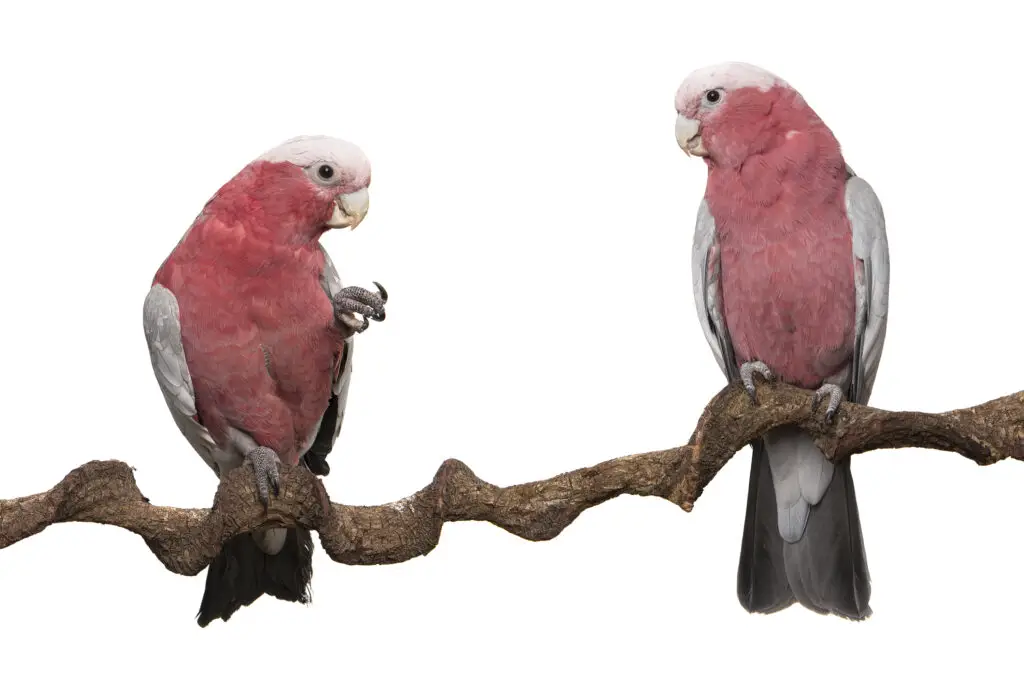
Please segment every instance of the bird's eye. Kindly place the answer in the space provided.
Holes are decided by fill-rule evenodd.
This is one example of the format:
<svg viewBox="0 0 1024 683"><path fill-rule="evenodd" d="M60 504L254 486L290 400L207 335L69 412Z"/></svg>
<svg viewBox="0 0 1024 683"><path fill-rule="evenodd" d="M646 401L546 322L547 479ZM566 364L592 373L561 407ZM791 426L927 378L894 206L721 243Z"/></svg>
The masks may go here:
<svg viewBox="0 0 1024 683"><path fill-rule="evenodd" d="M706 92L704 98L707 103L712 105L716 104L721 100L722 94L721 89L713 89Z"/></svg>
<svg viewBox="0 0 1024 683"><path fill-rule="evenodd" d="M317 173L320 178L324 180L330 180L334 175L334 171L333 167L327 164L321 164L317 170Z"/></svg>

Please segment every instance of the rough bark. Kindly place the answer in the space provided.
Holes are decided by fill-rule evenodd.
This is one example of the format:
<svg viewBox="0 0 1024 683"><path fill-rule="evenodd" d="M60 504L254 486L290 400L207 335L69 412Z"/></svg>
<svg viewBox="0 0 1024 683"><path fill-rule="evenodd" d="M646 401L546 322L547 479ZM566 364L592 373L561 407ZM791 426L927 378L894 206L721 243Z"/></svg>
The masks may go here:
<svg viewBox="0 0 1024 683"><path fill-rule="evenodd" d="M220 484L211 509L186 509L151 505L139 490L129 465L119 461L93 461L76 468L50 491L0 502L0 549L37 533L54 523L74 521L115 525L142 536L154 554L173 572L194 576L211 562L227 538L264 526L301 526L318 531L322 546L334 561L349 564L381 564L402 562L429 552L436 546L445 521L484 520L520 537L536 541L553 539L585 510L622 494L662 497L689 511L713 477L737 451L772 427L791 422L813 432L826 454L835 459L870 450L915 447L957 452L983 466L1008 458L1024 460L1024 391L973 407L937 414L889 411L844 402L832 425L824 424L821 408L811 411L811 392L776 383L760 383L756 407L739 385L729 385L709 402L687 446L626 456L536 482L500 487L481 481L462 461L446 460L428 486L401 501L377 506L351 506L330 502L321 480L304 468L283 466L281 492L265 511L257 500L253 478L246 468L238 468Z"/></svg>

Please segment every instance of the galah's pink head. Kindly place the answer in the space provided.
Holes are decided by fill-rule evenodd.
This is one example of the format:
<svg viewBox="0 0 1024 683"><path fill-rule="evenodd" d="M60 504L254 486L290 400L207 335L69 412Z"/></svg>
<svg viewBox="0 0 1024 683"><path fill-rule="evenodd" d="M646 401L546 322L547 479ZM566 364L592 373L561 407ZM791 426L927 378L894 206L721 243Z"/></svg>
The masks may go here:
<svg viewBox="0 0 1024 683"><path fill-rule="evenodd" d="M791 86L777 76L757 66L738 62L729 62L697 69L685 79L676 93L675 106L678 114L675 129L677 142L686 154L703 157L709 166L738 167L753 155L767 154L785 145L799 135L823 131L831 135L814 112Z"/></svg>
<svg viewBox="0 0 1024 683"><path fill-rule="evenodd" d="M206 210L232 219L253 231L278 242L293 243L314 240L330 228L355 228L366 216L369 206L370 163L364 153L355 145L346 141L325 136L301 136L289 140L266 152L247 166L222 188Z"/></svg>

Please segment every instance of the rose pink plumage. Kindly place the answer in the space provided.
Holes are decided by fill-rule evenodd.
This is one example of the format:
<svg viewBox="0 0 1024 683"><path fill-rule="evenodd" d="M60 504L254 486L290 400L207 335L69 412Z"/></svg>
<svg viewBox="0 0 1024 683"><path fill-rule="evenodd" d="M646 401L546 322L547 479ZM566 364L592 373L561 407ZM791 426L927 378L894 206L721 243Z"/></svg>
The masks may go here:
<svg viewBox="0 0 1024 683"><path fill-rule="evenodd" d="M334 322L333 306L319 281L326 261L318 240L333 207L333 197L320 197L301 169L291 164L257 161L231 180L205 207L202 215L157 272L154 281L174 292L178 302L182 342L192 378L199 421L219 444L229 442L228 429L241 429L261 445L272 448L286 464L296 465L305 445L327 407L345 343ZM354 183L365 184L366 178L355 178Z"/></svg>
<svg viewBox="0 0 1024 683"><path fill-rule="evenodd" d="M888 290L888 254L881 208L870 187L847 167L836 138L798 92L776 76L749 64L726 63L694 71L683 83L676 96L678 142L685 152L703 157L708 167L707 189L698 217L694 248L694 290L703 329L724 373L733 381L758 364L782 381L821 392L834 408L841 395L854 402L868 401L884 338ZM740 602L751 612L773 612L797 602L815 611L859 619L869 616L870 585L849 461L830 463L808 434L782 426L755 443L738 580Z"/></svg>
<svg viewBox="0 0 1024 683"><path fill-rule="evenodd" d="M278 463L303 464L318 475L329 472L325 460L338 435L346 405L354 334L366 328L352 313L382 320L384 298L357 287L344 287L319 239L328 228L357 226L368 209L369 161L355 145L334 138L312 136L290 139L247 165L213 196L156 273L144 306L144 327L156 377L178 429L220 478L247 461L252 467L261 500L266 504L279 481ZM234 611L267 593L288 601L307 602L313 544L308 529L270 528L231 538L210 566L198 620L203 627L215 618L228 619Z"/></svg>

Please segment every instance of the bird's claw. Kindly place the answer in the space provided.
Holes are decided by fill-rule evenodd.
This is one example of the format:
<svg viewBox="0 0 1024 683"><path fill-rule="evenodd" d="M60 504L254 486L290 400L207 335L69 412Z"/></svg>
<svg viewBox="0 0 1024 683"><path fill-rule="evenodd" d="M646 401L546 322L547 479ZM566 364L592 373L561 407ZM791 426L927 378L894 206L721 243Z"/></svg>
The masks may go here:
<svg viewBox="0 0 1024 683"><path fill-rule="evenodd" d="M368 328L371 320L379 322L385 320L386 316L384 307L388 299L387 291L379 283L373 282L379 292L375 293L361 287L352 286L344 288L334 297L333 302L335 315L338 321L350 335L363 332Z"/></svg>
<svg viewBox="0 0 1024 683"><path fill-rule="evenodd" d="M752 402L756 405L757 401L756 396L756 389L754 383L754 375L760 375L765 381L770 381L774 379L774 375L768 366L764 363L760 361L750 361L741 365L739 372L741 381L749 396Z"/></svg>
<svg viewBox="0 0 1024 683"><path fill-rule="evenodd" d="M253 469L259 498L264 507L269 506L270 491L276 496L280 494L280 460L277 454L272 449L260 446L247 453L246 459Z"/></svg>
<svg viewBox="0 0 1024 683"><path fill-rule="evenodd" d="M837 412L844 397L841 388L834 384L828 384L826 383L817 389L812 399L812 412L816 410L818 406L826 396L828 401L825 413L824 420L828 425L832 422Z"/></svg>

